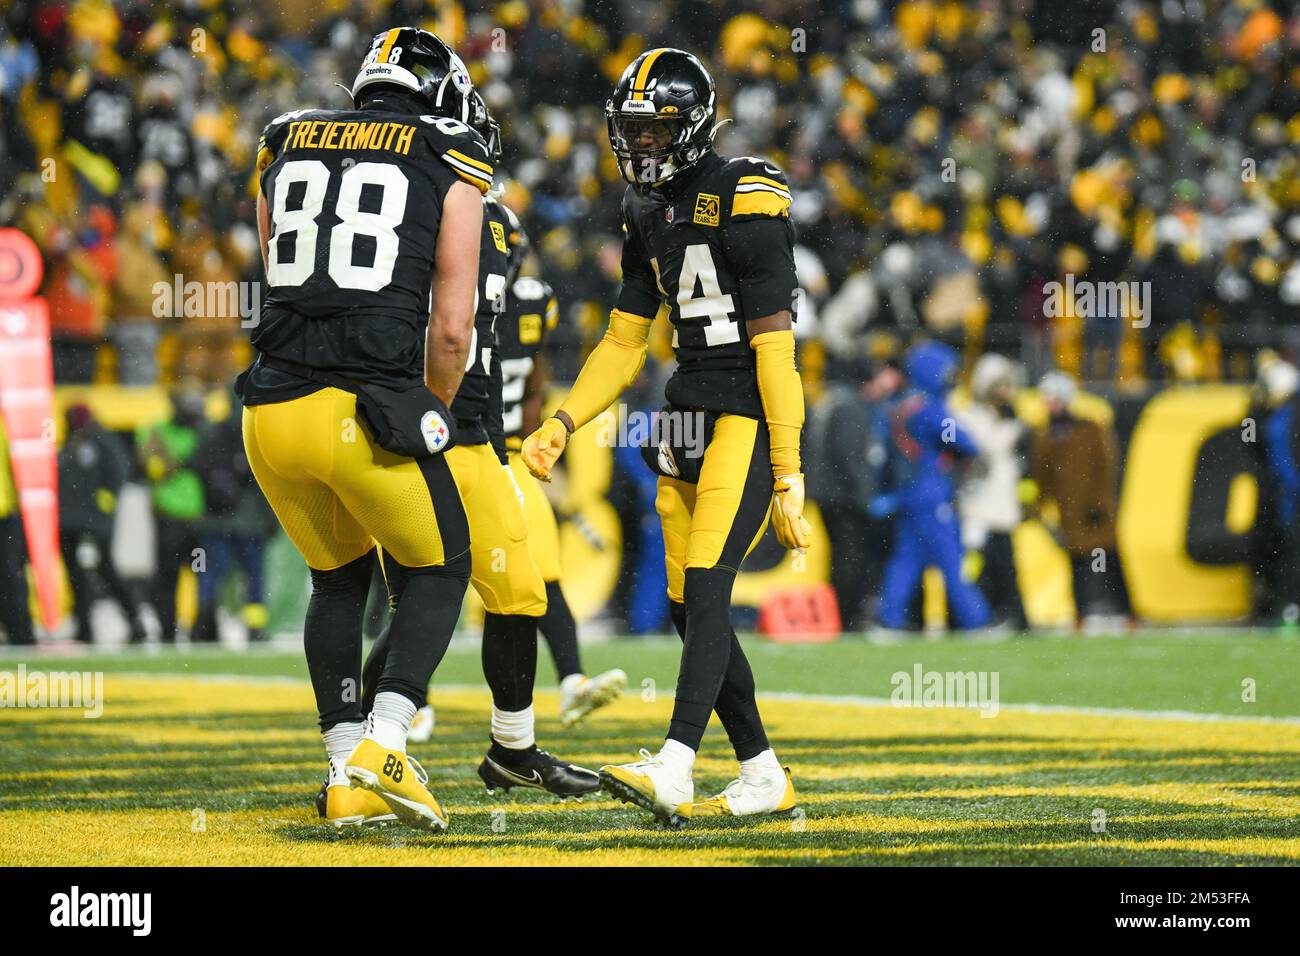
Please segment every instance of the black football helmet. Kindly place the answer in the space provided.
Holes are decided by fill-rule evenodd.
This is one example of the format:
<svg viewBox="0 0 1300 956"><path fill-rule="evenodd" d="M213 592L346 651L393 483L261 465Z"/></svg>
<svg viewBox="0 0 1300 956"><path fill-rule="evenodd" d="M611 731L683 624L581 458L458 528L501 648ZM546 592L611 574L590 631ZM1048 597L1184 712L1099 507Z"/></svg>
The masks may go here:
<svg viewBox="0 0 1300 956"><path fill-rule="evenodd" d="M606 112L610 141L625 180L640 189L660 186L697 163L712 148L716 110L715 86L712 77L695 56L679 49L663 48L644 52L628 66L607 103Z"/></svg>
<svg viewBox="0 0 1300 956"><path fill-rule="evenodd" d="M494 166L500 162L502 155L502 144L500 126L492 117L480 93L475 88L470 95L470 116L468 123L482 138L487 146L491 161Z"/></svg>
<svg viewBox="0 0 1300 956"><path fill-rule="evenodd" d="M363 92L382 85L414 92L426 105L430 113L468 123L471 115L472 82L464 63L452 49L432 32L408 26L391 29L376 35L350 90L356 107L363 102Z"/></svg>

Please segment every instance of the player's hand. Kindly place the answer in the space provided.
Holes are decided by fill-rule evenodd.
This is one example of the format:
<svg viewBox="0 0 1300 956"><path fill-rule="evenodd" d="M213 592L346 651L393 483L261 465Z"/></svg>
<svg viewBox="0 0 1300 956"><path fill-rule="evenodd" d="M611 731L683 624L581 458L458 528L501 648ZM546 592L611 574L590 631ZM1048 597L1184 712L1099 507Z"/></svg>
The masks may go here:
<svg viewBox="0 0 1300 956"><path fill-rule="evenodd" d="M811 526L803 516L805 496L804 477L801 473L777 477L774 486L774 505L772 513L774 529L781 546L801 554L809 548L811 543Z"/></svg>
<svg viewBox="0 0 1300 956"><path fill-rule="evenodd" d="M521 457L529 471L536 478L545 482L551 482L551 469L567 445L568 432L563 422L554 416L543 421L539 428L527 437L522 444Z"/></svg>
<svg viewBox="0 0 1300 956"><path fill-rule="evenodd" d="M525 499L523 491L519 485L511 467L507 464L502 466L513 488L522 510L525 506Z"/></svg>

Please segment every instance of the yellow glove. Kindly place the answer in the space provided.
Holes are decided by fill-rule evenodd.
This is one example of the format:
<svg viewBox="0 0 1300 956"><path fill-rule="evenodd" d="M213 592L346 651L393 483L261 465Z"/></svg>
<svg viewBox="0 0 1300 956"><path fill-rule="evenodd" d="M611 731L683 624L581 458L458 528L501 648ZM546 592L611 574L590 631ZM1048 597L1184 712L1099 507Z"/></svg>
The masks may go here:
<svg viewBox="0 0 1300 956"><path fill-rule="evenodd" d="M791 474L776 478L774 486L774 506L772 512L774 529L781 546L801 554L811 545L811 526L803 516L805 495L803 474Z"/></svg>
<svg viewBox="0 0 1300 956"><path fill-rule="evenodd" d="M106 514L112 513L114 509L116 500L114 493L106 488L96 489L95 496L96 504L100 511Z"/></svg>
<svg viewBox="0 0 1300 956"><path fill-rule="evenodd" d="M567 444L568 432L563 422L554 416L545 420L540 427L523 441L520 454L523 461L531 474L536 478L545 482L551 482L551 470Z"/></svg>

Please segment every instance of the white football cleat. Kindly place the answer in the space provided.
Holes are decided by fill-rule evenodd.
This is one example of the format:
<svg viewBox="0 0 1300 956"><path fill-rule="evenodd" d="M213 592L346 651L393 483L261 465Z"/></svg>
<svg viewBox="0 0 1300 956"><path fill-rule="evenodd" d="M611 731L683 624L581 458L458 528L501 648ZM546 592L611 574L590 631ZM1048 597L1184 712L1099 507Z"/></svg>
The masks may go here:
<svg viewBox="0 0 1300 956"><path fill-rule="evenodd" d="M719 794L708 800L693 803L692 817L727 815L731 816L782 815L791 813L796 808L796 799L789 768L778 768L775 772L769 767L747 767L742 765L740 777L734 780Z"/></svg>
<svg viewBox="0 0 1300 956"><path fill-rule="evenodd" d="M571 727L595 710L611 703L621 695L627 683L627 676L622 669L613 669L590 678L584 677L568 689L561 683L561 722L564 727Z"/></svg>
<svg viewBox="0 0 1300 956"><path fill-rule="evenodd" d="M642 760L625 765L607 765L600 769L601 784L607 791L621 800L642 807L670 826L678 828L690 820L694 795L693 780L689 769L683 770L643 748L640 752Z"/></svg>
<svg viewBox="0 0 1300 956"><path fill-rule="evenodd" d="M427 705L417 710L407 734L408 742L422 743L430 740L436 723L435 713L432 705Z"/></svg>

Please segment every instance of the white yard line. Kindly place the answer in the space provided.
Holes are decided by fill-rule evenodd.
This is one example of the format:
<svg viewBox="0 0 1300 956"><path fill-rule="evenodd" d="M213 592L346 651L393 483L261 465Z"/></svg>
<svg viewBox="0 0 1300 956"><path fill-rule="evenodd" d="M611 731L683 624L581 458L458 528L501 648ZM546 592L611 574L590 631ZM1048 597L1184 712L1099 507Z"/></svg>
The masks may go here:
<svg viewBox="0 0 1300 956"><path fill-rule="evenodd" d="M999 704L999 711L1046 714L1115 717L1148 720L1171 720L1208 723L1233 722L1300 725L1300 716L1250 716L1181 710L1152 710L1029 703ZM188 674L169 672L131 671L112 671L105 676L138 679L188 680L206 683L226 683L231 682L264 685L310 686L307 678L270 675L249 675L230 673ZM760 700L840 704L868 707L894 707L889 698L854 695L842 695L789 692L758 692ZM462 692L485 691L485 685L441 684L436 682L430 686L436 700L437 691ZM941 708L898 708L903 709L945 709ZM554 688L541 688L545 692Z"/></svg>

